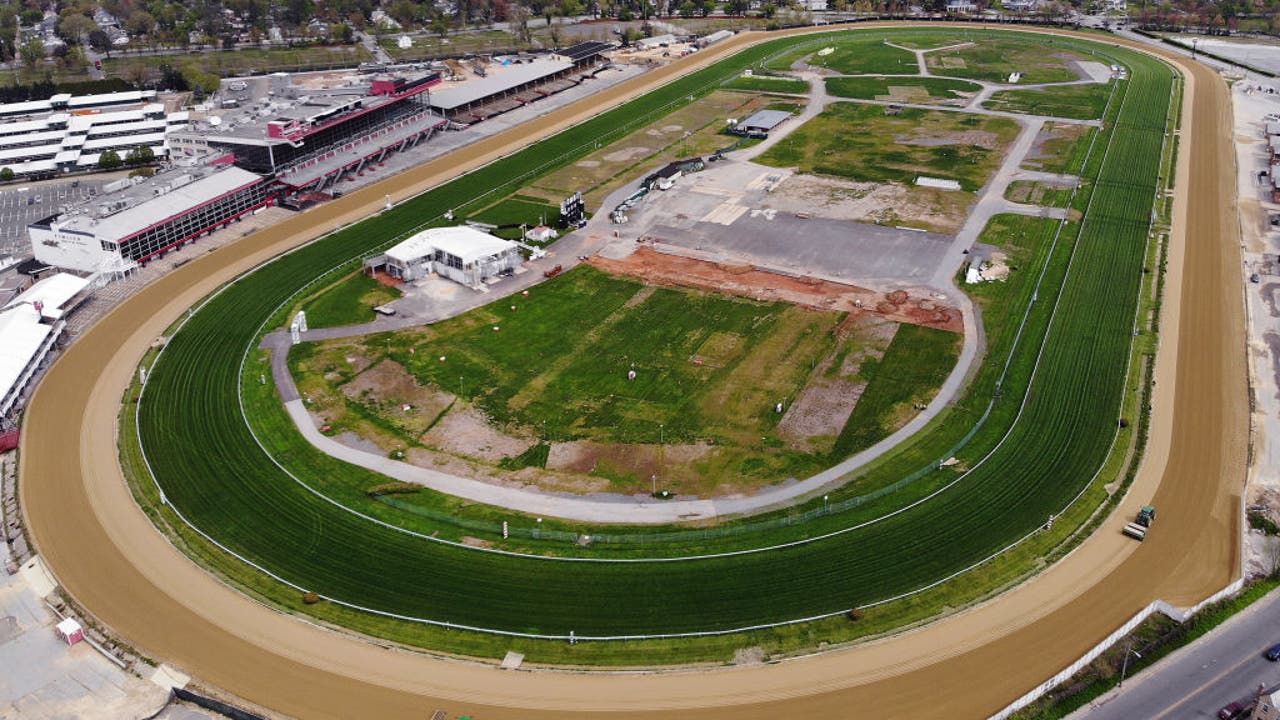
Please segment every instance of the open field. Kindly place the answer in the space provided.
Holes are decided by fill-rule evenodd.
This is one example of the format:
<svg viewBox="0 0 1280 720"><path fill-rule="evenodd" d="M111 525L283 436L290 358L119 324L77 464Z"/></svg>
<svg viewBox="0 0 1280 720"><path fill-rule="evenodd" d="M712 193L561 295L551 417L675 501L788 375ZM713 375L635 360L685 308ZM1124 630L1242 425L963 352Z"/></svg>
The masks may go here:
<svg viewBox="0 0 1280 720"><path fill-rule="evenodd" d="M774 76L764 75L744 76L736 78L722 86L726 89L746 90L773 93L803 94L809 92L809 83L803 80Z"/></svg>
<svg viewBox="0 0 1280 720"><path fill-rule="evenodd" d="M165 64L184 71L192 70L215 74L221 77L355 66L372 59L367 50L361 45L343 45L295 48L267 49L243 47L230 51L195 52L156 56L107 58L103 60L103 71L109 77L120 77L131 80L140 77L158 76L158 68Z"/></svg>
<svg viewBox="0 0 1280 720"><path fill-rule="evenodd" d="M1017 134L1019 125L1010 119L904 107L898 115L887 116L883 107L853 103L833 103L821 114L805 123L759 157L757 162L778 167L796 167L802 172L830 175L858 181L896 182L911 186L919 175L957 180L965 191L973 192L979 189L999 165L1008 146Z"/></svg>
<svg viewBox="0 0 1280 720"><path fill-rule="evenodd" d="M530 48L530 44L519 41L512 33L498 30L454 34L443 38L437 35L417 35L412 37L413 46L409 48L399 48L398 43L399 34L390 35L379 39L379 44L396 62L406 62L459 55L469 53L484 53L498 51L506 51Z"/></svg>
<svg viewBox="0 0 1280 720"><path fill-rule="evenodd" d="M896 74L913 73L918 70L918 65L914 54L886 44L878 38L866 37L833 44L834 50L830 54L810 56L808 63L813 66L825 68L833 72L846 75L863 74Z"/></svg>
<svg viewBox="0 0 1280 720"><path fill-rule="evenodd" d="M604 479L604 483L583 481L579 487L630 492L646 490L651 475L661 476L664 489L683 495L740 492L813 472L885 437L916 413L911 404L929 401L957 359L958 334L925 328L902 332L895 321L847 322L844 312L817 312L778 302L761 302L682 289L656 288L582 267L542 285L527 297L516 295L427 328L306 346L290 354L294 375L312 410L337 435L349 430L380 445L384 452L424 448L501 466L538 468ZM524 472L521 481L539 486L572 487L567 478ZM861 405L860 396L871 397L869 409L849 414ZM439 466L439 457L422 456L427 467ZM788 413L773 411L780 400Z"/></svg>
<svg viewBox="0 0 1280 720"><path fill-rule="evenodd" d="M881 37L855 35L851 37L832 37L828 43L811 39L803 43L796 49L780 54L764 65L770 69L778 71L789 71L795 62L807 58L806 62L813 67L824 68L838 74L915 74L919 67L914 53L887 45ZM824 55L818 53L828 47L832 48L831 52Z"/></svg>
<svg viewBox="0 0 1280 720"><path fill-rule="evenodd" d="M990 109L1056 117L1082 119L1097 119L1101 117L1111 90L1110 84L1091 83L1040 89L1008 90L995 93L983 106Z"/></svg>
<svg viewBox="0 0 1280 720"><path fill-rule="evenodd" d="M927 77L835 77L825 79L828 93L840 97L860 99L870 99L905 103L962 106L981 89L979 85L967 81Z"/></svg>
<svg viewBox="0 0 1280 720"><path fill-rule="evenodd" d="M531 195L539 195L556 202L579 190L593 212L608 194L624 183L633 181L671 161L681 158L707 154L732 144L740 139L725 132L725 119L732 117L745 118L757 110L773 107L798 107L798 103L758 94L722 91L718 89L663 117L636 128L624 136L606 144L597 144L593 151L564 167L537 178L521 192Z"/></svg>
<svg viewBox="0 0 1280 720"><path fill-rule="evenodd" d="M1077 175L1081 173L1088 148L1098 129L1089 126L1046 122L1042 128L1031 151L1023 163L1024 168L1054 173Z"/></svg>
<svg viewBox="0 0 1280 720"><path fill-rule="evenodd" d="M1065 186L1053 185L1047 183L1028 181L1015 181L1010 183L1005 194L1006 198L1015 202L1057 208L1066 207L1072 197L1072 189L1070 185Z"/></svg>
<svg viewBox="0 0 1280 720"><path fill-rule="evenodd" d="M1052 38L1031 38L1015 40L1005 38L997 40L979 39L971 44L930 53L925 56L928 69L934 74L1007 83L1011 74L1017 72L1022 74L1020 82L1024 84L1063 82L1081 79L1078 73L1070 67L1069 62L1085 60L1089 56L1065 48Z"/></svg>
<svg viewBox="0 0 1280 720"><path fill-rule="evenodd" d="M422 716L425 695L477 698L506 707L484 707L486 717L563 718L570 710L550 696L575 698L576 711L652 707L655 696L665 698L672 706L695 707L703 718L777 716L780 706L740 704L786 694L788 712L834 715L854 702L878 704L886 697L896 697L903 711L920 716L939 716L938 692L948 695L951 714L960 706L982 715L1043 677L1154 594L1175 587L1188 594L1210 586L1218 577L1202 571L1210 557L1195 557L1191 567L1179 566L1187 548L1221 549L1222 543L1198 543L1199 539L1214 536L1221 523L1208 521L1205 499L1217 509L1226 481L1206 488L1223 458L1213 434L1221 431L1220 414L1177 431L1189 441L1166 482L1175 486L1164 493L1184 533L1162 535L1140 548L1133 562L1124 563L1111 583L1056 611L1042 622L952 660L948 667L931 666L902 678L863 688L848 687L871 677L862 672L872 664L880 674L892 650L883 646L862 665L857 652L765 671L621 679L597 684L584 678L516 678L510 685L494 682L494 674L475 674L456 665L428 665L406 654L378 651L376 656L333 635L304 628L301 624L272 622L264 610L237 599L195 572L183 576L190 599L204 591L198 615L169 598L181 587L159 575L144 576L139 569L166 564L171 574L186 566L163 543L133 532L133 553L149 552L148 561L133 565L122 556L101 523L138 525L129 515L128 501L95 493L95 502L126 512L96 514L85 499L78 469L80 452L67 452L66 443L91 442L92 433L55 433L54 428L81 424L66 417L67 410L88 397L85 382L71 382L75 372L88 379L101 364L101 355L82 363L76 346L55 369L66 383L46 383L35 408L56 408L59 420L43 412L33 412L32 424L49 430L40 437L67 437L59 446L62 461L42 452L28 434L24 450L25 474L42 470L43 484L23 483L25 497L39 500L31 510L42 549L73 583L73 592L90 599L107 620L125 623L136 641L165 653L164 657L185 657L242 692L300 716L322 712L343 715L374 711L383 716ZM271 648L302 646L328 657L342 656L352 662L342 670L322 670L294 656L286 659ZM243 613L238 620L264 632L263 645L248 643L205 618L215 615L226 621L230 608ZM95 330L94 338L119 337L122 344L134 319L119 311L112 322ZM235 260L231 252L214 256L189 272L172 275L168 285L192 279L200 271ZM1194 413L1202 418L1223 399L1219 393L1202 394ZM1173 501L1188 493L1181 476L1196 478L1201 489L1174 507ZM198 646L176 640L186 633L209 638L211 643ZM706 707L719 701L721 691L737 705L728 711ZM833 690L815 698L796 696L816 684ZM1190 286L1196 296L1216 297L1211 284ZM1229 339L1225 342L1186 342L1195 347L1235 347ZM974 668L989 669L992 682L974 682ZM1109 557L1120 554L1119 544L1099 539ZM1058 582L1063 598L1079 591L1079 585ZM453 702L451 709L477 710L475 701ZM938 647L931 643L919 659L938 658ZM1210 120L1221 106L1215 104L1196 114ZM1024 605L1026 617L1039 615L1039 602ZM120 608L147 610L144 623L125 611ZM110 406L105 417L96 412L94 419L109 422L116 408ZM966 617L971 626L985 616L981 610ZM415 691L395 691L378 682L419 689ZM523 614L527 609L523 599L508 611ZM1224 237L1208 228L1196 238ZM86 575L106 572L96 586ZM93 569L73 559L93 557ZM1188 411L1179 393L1179 418ZM1221 387L1212 383L1190 383L1187 387ZM275 631L297 628L288 639ZM123 603L110 601L130 593L134 596ZM56 516L61 533L46 521ZM282 676L304 678L295 683L283 681ZM1193 374L1197 368L1183 364L1179 368ZM1197 353L1187 353L1183 359L1194 362ZM128 360L122 376L133 374ZM1219 366L1214 372L1236 377ZM1210 74L1203 72L1201 82L1211 82ZM1220 307L1209 301L1197 307ZM167 586L160 593L152 582ZM1202 327L1188 320L1189 329ZM1205 242L1206 252L1217 244ZM897 640L889 648L903 647Z"/></svg>
<svg viewBox="0 0 1280 720"><path fill-rule="evenodd" d="M349 325L372 321L377 316L372 308L388 303L400 296L400 292L362 273L357 272L341 280L307 303L301 308L307 312L308 326L317 328Z"/></svg>

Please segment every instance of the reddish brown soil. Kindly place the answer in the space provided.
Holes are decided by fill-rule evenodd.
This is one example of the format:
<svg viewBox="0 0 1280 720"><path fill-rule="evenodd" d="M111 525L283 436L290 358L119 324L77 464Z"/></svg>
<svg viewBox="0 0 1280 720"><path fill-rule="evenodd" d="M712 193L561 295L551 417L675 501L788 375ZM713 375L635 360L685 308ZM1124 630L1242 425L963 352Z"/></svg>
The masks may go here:
<svg viewBox="0 0 1280 720"><path fill-rule="evenodd" d="M402 279L395 278L383 271L375 271L373 277L376 281L385 286L395 288L399 288L406 283Z"/></svg>
<svg viewBox="0 0 1280 720"><path fill-rule="evenodd" d="M858 286L809 277L797 277L771 272L747 265L730 265L662 253L644 245L624 259L616 260L594 255L588 263L610 273L635 277L652 284L703 289L761 300L786 302L818 310L850 312L850 321L866 315L875 315L899 322L920 325L959 333L963 333L963 319L957 308L941 304L920 291L895 290L887 294Z"/></svg>

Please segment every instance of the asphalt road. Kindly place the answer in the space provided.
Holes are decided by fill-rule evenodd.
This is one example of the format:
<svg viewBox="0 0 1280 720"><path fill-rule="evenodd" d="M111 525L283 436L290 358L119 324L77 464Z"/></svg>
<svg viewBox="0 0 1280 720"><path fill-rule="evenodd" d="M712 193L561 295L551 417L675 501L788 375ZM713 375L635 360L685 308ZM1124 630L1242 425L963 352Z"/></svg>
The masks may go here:
<svg viewBox="0 0 1280 720"><path fill-rule="evenodd" d="M1238 573L1240 509L1248 428L1243 309L1229 99L1222 79L1201 65L1184 65L1188 76L1161 346L1154 372L1153 420L1147 454L1129 495L1093 537L1040 576L999 598L919 630L854 648L774 665L652 674L517 673L387 649L278 614L211 578L158 534L130 496L118 465L114 434L121 398L144 352L169 324L206 293L255 265L334 227L377 212L387 194L402 199L750 43L787 34L744 33L711 48L468 148L313 209L175 269L117 307L63 354L41 383L28 410L21 450L20 485L27 528L56 578L98 621L150 656L278 712L304 718L424 718L438 708L487 720L556 720L694 717L704 720L851 717L971 718L990 714L1064 667L1158 596L1174 604L1192 604L1226 586ZM1137 545L1118 534L1124 518L1154 499L1164 525L1179 528Z"/></svg>
<svg viewBox="0 0 1280 720"><path fill-rule="evenodd" d="M1137 677L1127 681L1122 689L1100 699L1092 706L1073 714L1070 720L1132 720L1137 717L1152 720L1180 720L1194 718L1214 718L1220 708L1232 701L1251 701L1255 690L1261 685L1271 689L1280 684L1280 663L1267 661L1261 654L1268 648L1280 642L1280 591L1273 592L1213 632L1179 651Z"/></svg>

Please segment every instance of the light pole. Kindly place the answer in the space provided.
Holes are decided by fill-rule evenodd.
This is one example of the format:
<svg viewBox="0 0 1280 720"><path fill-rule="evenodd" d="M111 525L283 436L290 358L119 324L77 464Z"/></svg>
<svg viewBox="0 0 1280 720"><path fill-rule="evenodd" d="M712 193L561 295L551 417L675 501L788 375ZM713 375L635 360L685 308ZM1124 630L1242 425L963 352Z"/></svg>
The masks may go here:
<svg viewBox="0 0 1280 720"><path fill-rule="evenodd" d="M824 507L824 514L828 513L829 507L828 503L829 499L829 495L823 495Z"/></svg>
<svg viewBox="0 0 1280 720"><path fill-rule="evenodd" d="M536 539L540 539L541 535L541 529L542 517L538 517L536 520Z"/></svg>
<svg viewBox="0 0 1280 720"><path fill-rule="evenodd" d="M1129 656L1132 655L1140 660L1142 656L1140 653L1132 649L1132 641L1129 641L1126 647L1126 651L1124 656L1124 660L1122 664L1122 670L1119 682L1118 687L1123 687L1123 683L1126 675Z"/></svg>

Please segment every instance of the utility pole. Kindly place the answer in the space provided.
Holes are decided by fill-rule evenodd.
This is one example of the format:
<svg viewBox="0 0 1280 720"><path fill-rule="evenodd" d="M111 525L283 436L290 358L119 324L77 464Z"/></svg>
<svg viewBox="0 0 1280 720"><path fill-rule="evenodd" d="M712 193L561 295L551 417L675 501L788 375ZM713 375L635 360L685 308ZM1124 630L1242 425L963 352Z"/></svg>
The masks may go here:
<svg viewBox="0 0 1280 720"><path fill-rule="evenodd" d="M1126 644L1126 651L1124 656L1124 660L1122 664L1122 670L1119 682L1117 687L1122 689L1124 680L1126 675L1129 656L1132 655L1140 660L1142 657L1140 653L1132 649L1132 639Z"/></svg>

